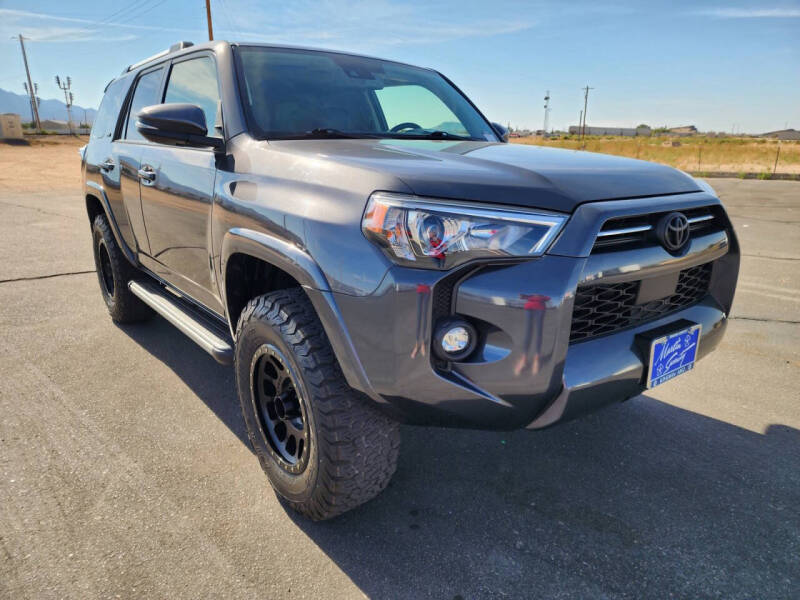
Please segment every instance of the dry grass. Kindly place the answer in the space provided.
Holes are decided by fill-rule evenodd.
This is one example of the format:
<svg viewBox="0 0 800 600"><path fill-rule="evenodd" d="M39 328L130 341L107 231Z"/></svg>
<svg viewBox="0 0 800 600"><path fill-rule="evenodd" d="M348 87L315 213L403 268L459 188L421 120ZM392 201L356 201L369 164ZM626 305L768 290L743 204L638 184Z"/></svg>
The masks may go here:
<svg viewBox="0 0 800 600"><path fill-rule="evenodd" d="M587 136L584 147L587 151L604 153L656 162L693 172L772 173L779 146L780 152L776 173L800 174L800 141L780 141L763 139L694 137L680 138L653 137L649 138L634 138L614 136ZM511 142L574 149L581 149L584 143L575 138L547 140L539 137L511 138Z"/></svg>

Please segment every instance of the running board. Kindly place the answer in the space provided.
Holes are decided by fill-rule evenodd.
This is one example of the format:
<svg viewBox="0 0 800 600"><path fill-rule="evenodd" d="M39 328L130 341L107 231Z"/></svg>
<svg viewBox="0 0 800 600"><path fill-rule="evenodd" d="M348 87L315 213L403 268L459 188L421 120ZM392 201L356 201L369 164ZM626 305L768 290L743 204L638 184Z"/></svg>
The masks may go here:
<svg viewBox="0 0 800 600"><path fill-rule="evenodd" d="M233 361L233 348L228 336L221 325L213 322L211 317L206 316L186 302L168 292L156 282L141 281L130 281L128 285L130 291L196 343L219 363L229 366Z"/></svg>

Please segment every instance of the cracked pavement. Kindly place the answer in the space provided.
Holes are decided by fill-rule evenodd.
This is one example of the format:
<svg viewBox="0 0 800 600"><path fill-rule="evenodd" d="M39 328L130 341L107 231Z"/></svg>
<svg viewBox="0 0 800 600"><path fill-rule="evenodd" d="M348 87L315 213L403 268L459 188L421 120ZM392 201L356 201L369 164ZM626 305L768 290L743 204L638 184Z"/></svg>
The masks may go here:
<svg viewBox="0 0 800 600"><path fill-rule="evenodd" d="M117 327L108 319L93 271L89 227L77 186L28 192L0 190L0 558L0 598L200 597L385 598L633 598L656 597L793 598L800 584L800 283L800 183L711 179L732 214L744 252L740 284L725 342L693 371L628 402L571 423L540 432L478 432L404 427L400 462L393 483L378 499L333 521L314 525L287 512L274 496L247 444L229 369L219 365L159 317L144 325Z"/></svg>

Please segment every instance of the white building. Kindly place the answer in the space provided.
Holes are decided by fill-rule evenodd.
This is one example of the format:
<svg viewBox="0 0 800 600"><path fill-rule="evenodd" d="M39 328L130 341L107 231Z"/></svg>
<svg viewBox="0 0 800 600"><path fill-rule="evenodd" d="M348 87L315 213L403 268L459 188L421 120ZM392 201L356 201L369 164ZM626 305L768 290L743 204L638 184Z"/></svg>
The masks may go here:
<svg viewBox="0 0 800 600"><path fill-rule="evenodd" d="M1 115L0 116L0 139L23 139L24 135L21 123L21 119L20 115L11 113L6 113Z"/></svg>

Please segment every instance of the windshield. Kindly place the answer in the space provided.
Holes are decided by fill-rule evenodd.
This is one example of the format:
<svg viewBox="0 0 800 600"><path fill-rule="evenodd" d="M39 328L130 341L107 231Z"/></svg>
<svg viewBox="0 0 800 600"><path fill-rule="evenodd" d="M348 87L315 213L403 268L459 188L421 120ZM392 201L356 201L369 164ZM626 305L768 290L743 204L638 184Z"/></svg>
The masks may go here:
<svg viewBox="0 0 800 600"><path fill-rule="evenodd" d="M384 138L498 140L490 125L461 93L436 72L393 62L328 52L295 49L243 46L236 49L238 66L243 83L243 100L253 134L263 139L282 139L340 137L369 137Z"/></svg>

